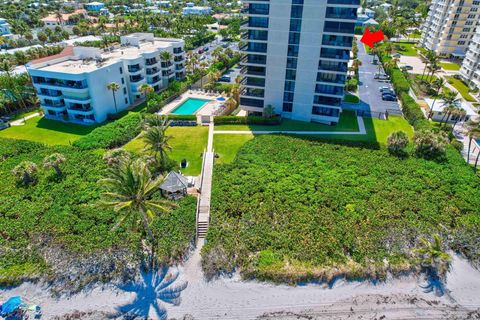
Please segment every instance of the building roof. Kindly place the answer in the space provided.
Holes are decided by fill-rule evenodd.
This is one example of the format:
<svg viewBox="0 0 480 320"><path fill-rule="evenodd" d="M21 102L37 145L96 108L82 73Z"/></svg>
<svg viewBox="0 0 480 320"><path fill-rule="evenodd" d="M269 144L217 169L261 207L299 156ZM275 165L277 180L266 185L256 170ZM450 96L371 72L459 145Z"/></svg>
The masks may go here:
<svg viewBox="0 0 480 320"><path fill-rule="evenodd" d="M439 99L436 100L434 105L433 102L435 100L427 98L425 101L428 105L430 109L431 108L433 104L433 111L436 112L443 112L444 107L445 109L445 104L443 100ZM478 114L473 109L470 104L462 100L461 99L457 106L461 108L467 112L465 113L469 116L474 116Z"/></svg>
<svg viewBox="0 0 480 320"><path fill-rule="evenodd" d="M52 60L73 55L73 46L67 46L58 54L53 55L37 59L31 61L30 64L34 64L43 63Z"/></svg>
<svg viewBox="0 0 480 320"><path fill-rule="evenodd" d="M180 174L173 171L171 171L167 176L164 183L160 186L160 189L172 193L185 190L188 186L188 182L187 178Z"/></svg>
<svg viewBox="0 0 480 320"><path fill-rule="evenodd" d="M364 22L363 21L363 25L378 25L379 23L375 20L372 18L370 18L370 19Z"/></svg>
<svg viewBox="0 0 480 320"><path fill-rule="evenodd" d="M62 20L64 21L68 21L69 18L74 15L82 14L86 14L86 10L82 9L78 9L71 13L63 13L62 16ZM44 18L43 18L40 20L44 22L53 21L58 21L56 14L51 13L53 14L50 14Z"/></svg>

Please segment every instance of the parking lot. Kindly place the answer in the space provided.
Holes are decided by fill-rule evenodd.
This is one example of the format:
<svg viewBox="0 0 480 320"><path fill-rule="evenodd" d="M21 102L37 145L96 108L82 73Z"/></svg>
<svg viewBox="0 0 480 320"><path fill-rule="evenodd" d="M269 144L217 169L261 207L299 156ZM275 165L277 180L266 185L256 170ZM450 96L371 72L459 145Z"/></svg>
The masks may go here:
<svg viewBox="0 0 480 320"><path fill-rule="evenodd" d="M358 59L363 63L359 68L359 91L360 103L356 106L349 105L343 107L347 109L356 109L368 112L377 113L384 113L388 110L390 114L400 112L398 101L386 101L382 100L382 93L380 92L380 88L386 86L391 87L391 82L374 80L375 73L378 73L378 65L372 63L373 59L373 56L367 54L362 43L358 41ZM382 68L382 73L384 72Z"/></svg>

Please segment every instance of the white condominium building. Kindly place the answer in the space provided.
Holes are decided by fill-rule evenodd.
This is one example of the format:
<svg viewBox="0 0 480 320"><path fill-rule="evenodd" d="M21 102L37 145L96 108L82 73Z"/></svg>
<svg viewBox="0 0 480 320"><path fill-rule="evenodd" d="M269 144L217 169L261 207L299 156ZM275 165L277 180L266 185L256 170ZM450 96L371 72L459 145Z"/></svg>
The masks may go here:
<svg viewBox="0 0 480 320"><path fill-rule="evenodd" d="M176 39L166 39L154 38L153 34L145 33L136 33L121 37L121 45L107 49L102 49L90 47L66 47L63 52L57 55L31 61L26 67L31 77L43 110L46 117L84 123L98 123L106 120L108 114L113 114L124 110L130 106L140 102L144 97L139 88L144 84L150 85L155 91L159 91L173 81L183 79L185 75L184 62L184 41ZM118 91L113 92L106 87L113 82L117 83L119 87ZM167 51L170 55L162 53Z"/></svg>
<svg viewBox="0 0 480 320"><path fill-rule="evenodd" d="M245 0L248 7L244 10L248 16L248 23L244 26L246 30L242 38L248 43L240 49L246 55L242 60L242 88L240 100L241 109L247 110L249 114L262 113L264 108L269 105L274 107L275 112L286 118L332 124L338 123L341 111L341 103L344 96L344 89L357 16L360 0Z"/></svg>
<svg viewBox="0 0 480 320"><path fill-rule="evenodd" d="M471 42L465 58L462 65L460 72L465 81L469 83L473 87L480 88L480 26L479 26Z"/></svg>
<svg viewBox="0 0 480 320"><path fill-rule="evenodd" d="M422 28L422 37L420 43L425 49L434 50L439 56L463 58L464 57L470 41L480 20L480 0L433 0L430 6L429 12Z"/></svg>

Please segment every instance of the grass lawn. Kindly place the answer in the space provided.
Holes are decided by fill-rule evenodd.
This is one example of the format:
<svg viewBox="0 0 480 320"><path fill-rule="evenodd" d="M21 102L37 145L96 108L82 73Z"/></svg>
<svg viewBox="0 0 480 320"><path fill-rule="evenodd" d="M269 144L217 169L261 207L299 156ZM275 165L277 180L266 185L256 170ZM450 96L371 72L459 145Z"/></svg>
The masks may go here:
<svg viewBox="0 0 480 320"><path fill-rule="evenodd" d="M335 140L349 140L354 141L377 142L380 144L385 145L390 134L395 131L405 131L411 139L413 136L413 129L403 117L394 116L390 116L388 120L373 119L369 118L364 118L364 122L367 133L366 135L351 135L347 134L343 135L336 135L310 136L314 139L316 138ZM230 163L234 160L239 149L247 142L255 138L254 134L214 134L214 148L219 157L216 161L217 164Z"/></svg>
<svg viewBox="0 0 480 320"><path fill-rule="evenodd" d="M14 121L38 112L42 110L38 109L40 108L36 108L36 109L25 112L22 112L14 114L8 115L13 119L10 121Z"/></svg>
<svg viewBox="0 0 480 320"><path fill-rule="evenodd" d="M410 34L409 35L408 33L407 38L411 38L416 39L421 38L421 34L412 33Z"/></svg>
<svg viewBox="0 0 480 320"><path fill-rule="evenodd" d="M201 171L202 158L201 155L206 147L208 139L208 126L198 126L194 127L171 127L167 129L167 134L173 136L169 143L172 149L170 157L179 163L183 159L187 159L189 166L185 169L181 170L184 175L199 175ZM140 135L125 145L124 148L129 151L136 152L142 152L144 145Z"/></svg>
<svg viewBox="0 0 480 320"><path fill-rule="evenodd" d="M333 126L315 123L312 123L287 119L283 119L281 125L238 125L234 124L222 125L216 125L214 130L235 130L246 131L250 130L255 131L346 131L353 132L358 131L358 123L354 112L349 110L344 110L341 115L339 123L337 125Z"/></svg>
<svg viewBox="0 0 480 320"><path fill-rule="evenodd" d="M472 102L476 102L475 98L469 94L470 89L469 88L464 82L455 78L451 76L447 76L449 77L445 77L448 82L458 90L458 91L465 100Z"/></svg>
<svg viewBox="0 0 480 320"><path fill-rule="evenodd" d="M393 42L395 48L397 52L403 55L408 56L418 56L417 47L416 49L415 43L401 42Z"/></svg>
<svg viewBox="0 0 480 320"><path fill-rule="evenodd" d="M444 62L445 63L440 63L440 64L444 70L456 71L460 70L461 66L458 64L454 63L450 63Z"/></svg>
<svg viewBox="0 0 480 320"><path fill-rule="evenodd" d="M351 103L359 103L360 101L359 97L355 95L350 94L346 94L344 98L344 102Z"/></svg>
<svg viewBox="0 0 480 320"><path fill-rule="evenodd" d="M4 130L0 131L0 137L7 138L20 139L43 143L51 145L68 145L76 140L89 133L98 126L95 125L89 126L70 123L65 123L40 117L35 117L27 120L25 125L21 126L13 126Z"/></svg>

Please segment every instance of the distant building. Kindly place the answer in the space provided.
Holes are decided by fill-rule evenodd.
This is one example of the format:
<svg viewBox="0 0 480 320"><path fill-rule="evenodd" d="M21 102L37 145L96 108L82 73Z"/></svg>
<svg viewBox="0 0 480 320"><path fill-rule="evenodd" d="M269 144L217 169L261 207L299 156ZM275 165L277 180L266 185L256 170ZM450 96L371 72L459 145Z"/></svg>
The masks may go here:
<svg viewBox="0 0 480 320"><path fill-rule="evenodd" d="M364 27L375 27L379 25L379 24L376 20L369 18L371 19L367 19L369 20L363 22L362 25Z"/></svg>
<svg viewBox="0 0 480 320"><path fill-rule="evenodd" d="M191 15L207 15L212 13L212 11L211 7L199 6L195 6L193 3L189 2L191 3L187 3L187 6L183 8L182 13L184 16Z"/></svg>
<svg viewBox="0 0 480 320"><path fill-rule="evenodd" d="M460 121L467 121L471 118L477 115L476 111L472 109L468 103L462 101L458 103L457 107L463 109L465 112L465 116L459 118L456 116L451 115L447 117L444 111L446 106L443 100L439 99L435 100L427 98L425 101L432 113L432 120L437 122L444 121L450 123L454 123Z"/></svg>
<svg viewBox="0 0 480 320"><path fill-rule="evenodd" d="M72 16L76 16L78 15L84 18L88 17L85 9L78 9L71 13L63 13L60 17L55 14L50 14L44 18L41 19L41 20L47 28L54 28L58 26L62 26L61 27L76 24L70 19Z"/></svg>
<svg viewBox="0 0 480 320"><path fill-rule="evenodd" d="M375 16L375 11L367 8L366 9L360 8L357 11L357 16L364 15L368 17L369 18L374 18Z"/></svg>
<svg viewBox="0 0 480 320"><path fill-rule="evenodd" d="M84 4L84 8L89 11L100 12L101 9L105 7L105 4L101 2L92 2Z"/></svg>
<svg viewBox="0 0 480 320"><path fill-rule="evenodd" d="M467 53L460 70L461 77L472 87L480 88L480 26L476 28L476 33L472 39L468 48Z"/></svg>
<svg viewBox="0 0 480 320"><path fill-rule="evenodd" d="M7 19L0 18L0 36L2 36L7 37L12 36L10 28L11 27L9 23L5 20Z"/></svg>
<svg viewBox="0 0 480 320"><path fill-rule="evenodd" d="M158 91L167 86L171 81L183 79L185 75L184 63L185 65L184 41L177 39L166 39L154 38L153 34L145 33L137 33L121 37L121 46L105 50L92 47L78 47L68 46L60 54L31 61L26 66L38 95L40 103L46 117L74 122L87 123L98 123L106 120L108 114L119 112L134 104L139 103L143 98L142 93L138 89L144 84L148 84ZM107 85L113 82L119 84L119 90L115 92L115 101L111 90L107 90ZM171 61L162 61L159 54L165 51L170 52L172 56Z"/></svg>
<svg viewBox="0 0 480 320"><path fill-rule="evenodd" d="M435 51L439 55L445 57L464 58L469 43L475 33L475 29L480 19L480 0L453 0L445 2L445 0L432 0L428 15L422 27L422 37L419 43L424 48Z"/></svg>

